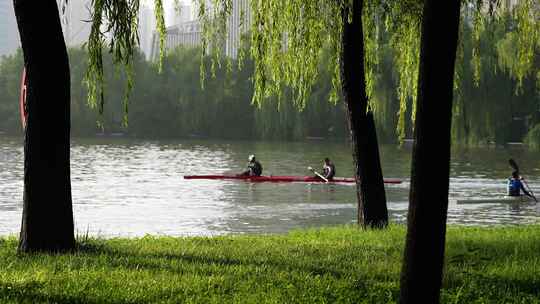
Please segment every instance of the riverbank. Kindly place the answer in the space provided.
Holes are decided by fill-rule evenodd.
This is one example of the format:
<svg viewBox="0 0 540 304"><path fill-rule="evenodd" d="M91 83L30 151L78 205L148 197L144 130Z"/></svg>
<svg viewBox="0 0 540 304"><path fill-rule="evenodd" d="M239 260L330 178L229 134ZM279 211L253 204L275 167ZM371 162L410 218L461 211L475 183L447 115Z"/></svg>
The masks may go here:
<svg viewBox="0 0 540 304"><path fill-rule="evenodd" d="M396 225L385 231L359 231L352 226L296 231L283 235L239 235L235 236L175 238L167 237L147 237L135 239L88 239L80 241L81 247L76 253L56 255L16 255L16 238L2 238L0 244L0 302L25 303L45 302L68 303L147 303L151 302L178 303L186 302L205 303L239 302L254 303L376 303L396 302L399 292L399 278L405 231L405 226ZM488 228L450 227L448 232L446 269L442 299L444 303L540 303L540 225Z"/></svg>

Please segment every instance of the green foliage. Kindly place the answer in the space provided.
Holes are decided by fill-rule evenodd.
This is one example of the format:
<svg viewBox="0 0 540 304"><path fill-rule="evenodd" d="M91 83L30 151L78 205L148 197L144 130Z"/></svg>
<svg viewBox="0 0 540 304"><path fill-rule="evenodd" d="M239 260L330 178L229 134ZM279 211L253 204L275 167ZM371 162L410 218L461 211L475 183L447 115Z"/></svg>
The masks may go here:
<svg viewBox="0 0 540 304"><path fill-rule="evenodd" d="M504 144L510 141L521 141L527 127L536 122L527 118L533 117L538 110L539 98L534 74L529 72L521 81L516 77L515 71L519 65L517 33L514 29L518 21L509 13L503 13L496 18L488 19L483 23L483 30L479 32L475 25L463 22L461 33L461 43L456 70L460 74L456 79L456 101L454 105L453 122L453 138L456 143L466 145L488 143ZM538 69L540 62L536 61L531 70ZM533 55L538 58L538 51Z"/></svg>
<svg viewBox="0 0 540 304"><path fill-rule="evenodd" d="M517 63L510 67L509 68L510 72L517 80L517 90L522 87L524 78L533 71L533 64L535 57L535 50L540 52L540 12L537 1L529 0L522 0L524 1L519 1L513 11L516 21L516 29L515 29L517 44Z"/></svg>
<svg viewBox="0 0 540 304"><path fill-rule="evenodd" d="M475 80L479 81L480 77L479 73L481 64L479 60L481 50L479 46L480 38L490 25L495 24L505 23L507 27L506 31L510 37L505 38L507 43L493 45L490 47L496 47L499 52L510 51L513 53L511 60L504 60L500 61L500 67L508 71L513 78L517 80L516 93L520 90L523 84L523 80L528 76L535 73L534 59L540 48L540 10L538 10L538 4L533 0L528 0L518 1L509 7L504 5L500 1L488 0L489 1L477 1L474 18L473 37L474 44L473 53ZM484 10L486 2L490 5L488 12Z"/></svg>
<svg viewBox="0 0 540 304"><path fill-rule="evenodd" d="M162 0L154 0L154 10L156 21L156 26L157 32L159 36L159 43L160 49L158 65L161 72L162 66L163 59L165 55L165 45L166 33L164 15L163 5ZM175 0L175 5L179 7L178 1L179 0Z"/></svg>
<svg viewBox="0 0 540 304"><path fill-rule="evenodd" d="M389 33L390 37L390 44L394 52L394 60L398 76L397 92L399 100L399 106L397 130L398 139L401 143L406 136L406 120L410 117L406 114L410 112L411 122L414 122L416 110L416 103L420 52L420 36L423 4L418 1L395 1L388 11L385 19L386 29ZM412 110L407 108L412 105Z"/></svg>
<svg viewBox="0 0 540 304"><path fill-rule="evenodd" d="M337 137L342 138L346 137L344 112L342 108L325 102L329 91L329 86L321 80L314 92L312 103L302 113L298 113L294 107L286 105L278 111L275 106L254 107L251 103L253 84L250 78L253 68L253 61L245 60L242 70L234 69L230 71L216 68L214 77L207 79L204 89L200 87L199 78L193 77L199 73L200 63L197 55L200 49L187 49L179 48L170 52L164 59L164 67L161 74L141 61L136 74L136 81L129 118L130 122L129 133L145 137L183 137L194 136L228 138L283 139L303 139L307 136ZM213 55L202 57L207 73L212 73L211 63ZM233 60L232 67L238 66ZM289 92L284 92L284 96L289 96Z"/></svg>
<svg viewBox="0 0 540 304"><path fill-rule="evenodd" d="M330 75L331 91L326 97L334 103L338 100L340 82L339 63L342 24L341 13L353 1L248 0L251 10L251 24L247 24L246 12L242 12L241 27L250 29L241 40L244 45L248 40L253 63L253 84L252 103L261 109L265 100L281 109L284 101L291 101L295 108L303 110L323 77L322 73ZM471 122L477 116L468 114L470 99L480 95L467 88L468 81L480 86L482 81L491 83L511 79L516 81L510 83L515 93L525 97L529 94L530 80L534 78L536 89L540 91L540 72L538 68L537 55L540 44L540 11L536 9L534 0L519 1L515 6L507 7L499 0L464 0L460 53L457 57L465 62L455 70L456 101L454 121L461 126L453 129L460 142L505 141L509 137L493 131L506 127L495 113L477 114L483 117L480 123ZM390 121L395 122L398 141L407 137L414 120L419 62L420 30L423 0L391 1L364 1L363 17L365 49L366 86L370 107L376 111L394 111L395 96L379 90L392 87L387 84L393 81L399 106L398 119L390 118L387 112L376 114L385 120L377 123L385 126ZM111 33L109 48L113 63L124 65L126 88L123 99L124 125L128 125L128 99L134 83L133 64L134 48L138 42L136 31L139 0L93 0L93 24L89 44L89 66L86 75L90 105L102 112L104 105L104 70L102 49L106 42L105 33ZM202 87L205 87L206 75L216 78L222 65L228 17L232 10L232 0L198 0L200 19L202 23L202 40L200 72ZM162 1L155 0L155 9L161 45L159 71L164 58L163 44L165 35ZM383 65L389 53L393 58L394 69L390 82ZM241 49L237 66L241 67L246 57ZM231 71L232 61L226 58L227 72ZM321 70L320 64L326 64L326 69ZM387 104L378 104L382 98ZM485 127L472 128L471 124ZM384 78L386 84L377 83ZM325 58L325 49L330 52ZM496 111L504 112L495 106Z"/></svg>
<svg viewBox="0 0 540 304"><path fill-rule="evenodd" d="M189 50L174 50L170 56L164 57L163 75L159 75L159 68L151 66L136 55L132 63L134 82L131 113L127 116L134 125L122 129L117 122L125 120L126 110L119 101L107 107L111 112L100 117L85 110L86 97L81 97L88 92L80 86L83 60L89 60L84 53L70 51L72 75L73 117L72 129L76 135L90 135L95 133L95 121L99 120L107 132L123 130L135 135L152 137L197 135L236 138L302 139L307 136L346 137L345 120L342 107L324 101L336 97L339 71L335 48L340 44L324 41L326 47L312 54L318 58L316 70L296 71L305 76L314 72L317 76L304 83L307 93L301 113L294 112L300 104L291 101L300 98L298 87L284 85L283 81L289 78L286 65L275 66L284 71L278 78L267 80L278 93L267 92L264 103L257 103L257 110L250 104L256 91L254 80L251 76L257 68L257 61L249 58L228 61L226 70L212 66L219 63L214 54ZM516 31L519 21L511 10L492 15L476 15L479 10L473 6L473 10L464 10L456 67L453 124L453 140L455 144L474 145L491 143L504 144L509 141L521 141L528 129L540 122L538 111L540 100L540 62L539 49L534 47L530 70L520 78L518 70L525 71L520 62L520 32ZM366 29L366 70L371 109L375 110L376 123L381 142L395 142L412 135L412 119L414 113L417 67L418 36L420 17L414 14L420 10L418 1L411 1L409 6L381 8L372 2L366 2L364 25ZM2 71L0 105L1 126L4 131L19 132L16 103L20 78L20 55L4 58L0 65ZM105 70L101 75L109 99L115 101L125 100L126 81L129 73L113 69L114 56L106 54L101 64ZM203 74L210 76L203 91L193 76L203 68ZM287 50L274 45L277 61L286 59L280 58ZM296 57L296 64L301 65L302 57ZM243 112L241 121L233 118ZM482 31L476 28L481 20ZM247 49L253 51L253 41ZM197 57L202 53L202 65ZM402 36L409 39L397 39Z"/></svg>
<svg viewBox="0 0 540 304"><path fill-rule="evenodd" d="M2 270L0 288L0 302L7 303L53 302L58 303L328 303L397 303L399 294L399 281L405 233L405 226L391 226L385 230L359 232L357 227L344 226L328 228L294 231L285 235L254 236L250 235L181 238L148 236L134 239L82 239L77 253L55 255L40 254L20 256L16 254L17 241L14 237L0 239L0 266ZM447 254L441 299L441 303L539 303L540 265L540 226L533 226L486 228L448 227Z"/></svg>
<svg viewBox="0 0 540 304"><path fill-rule="evenodd" d="M269 0L252 0L251 5L251 53L255 66L253 77L254 81L253 103L260 107L268 99L280 109L282 105L282 100L291 101L296 108L303 110L310 98L314 85L319 81L320 71L318 66L321 62L326 64L331 76L332 91L327 98L333 103L337 103L340 84L339 57L341 45L341 33L343 25L341 13L346 7L354 5L348 0L337 1ZM371 109L385 108L374 103L372 98L378 85L382 48L386 42L381 39L381 32L390 33L390 42L393 48L399 51L393 53L396 57L395 63L398 71L398 90L400 105L398 131L400 138L405 138L405 113L411 113L414 120L419 51L421 11L423 2L418 0L406 1L363 1L363 19L364 37L357 37L365 40L365 72L366 87ZM203 25L203 46L225 38L224 33L217 32L223 28L231 5L230 0L213 0L214 11L209 14L204 7L205 1L199 0L201 5L200 14ZM328 59L323 57L323 48L330 51ZM290 92L286 99L282 97L285 91ZM406 109L410 103L413 108L411 112ZM213 19L208 16L220 16Z"/></svg>
<svg viewBox="0 0 540 304"><path fill-rule="evenodd" d="M317 73L319 75L302 112L297 113L295 104L286 101L294 99L293 91L284 87L280 100L276 97L270 98L257 109L250 104L253 92L252 73L255 64L247 57L241 70L231 68L240 64L234 60L229 69L216 69L214 77L207 80L206 90L202 90L197 76L201 67L197 50L177 49L164 58L163 72L159 75L159 69L144 61L140 55L136 55L133 61L134 83L128 129L120 126L125 114L120 101L124 99L126 72L115 70L111 56L104 55L104 85L112 102L108 104L106 113L101 116L87 108L87 89L81 85L88 56L82 50L69 50L72 78L72 130L75 135L93 135L97 132L95 123L98 119L107 133L121 131L144 137L183 137L192 135L234 138L283 139L302 139L308 136L336 137L343 138L347 136L344 112L341 106L326 102L332 93L333 71L328 70L328 62L334 60L332 50L322 51ZM515 36L511 31L513 22L510 14L488 24L479 39L481 67L479 74L481 81L474 85L473 42L474 29L464 22L462 26L459 54L456 69L456 97L453 120L453 140L455 144L472 145L491 143L503 144L509 141L521 141L527 129L540 121L536 114L540 103L537 79L532 73L525 77L519 94L515 95L516 81L507 67L517 58ZM396 90L400 82L400 75L396 63L396 52L389 33L383 29L378 35L377 68L372 75L375 80L370 105L374 110L380 142L397 142L398 136L395 127L399 118L411 116L412 99L408 97L405 115L397 117L401 98ZM18 104L22 56L18 54L0 60L0 131L13 133L20 132ZM211 74L212 56L203 56L206 73ZM405 134L411 136L410 120L405 120ZM534 68L538 69L540 62L535 51Z"/></svg>
<svg viewBox="0 0 540 304"><path fill-rule="evenodd" d="M124 98L126 82L126 73L115 69L111 55L105 54L103 58L104 72L104 84L109 102L104 105L104 113L100 114L87 106L87 89L83 81L89 55L82 49L69 49L71 77L71 132L76 136L92 136L103 131L107 133L123 132L135 136L151 138L200 136L208 137L296 140L303 139L307 136L316 136L345 138L347 134L343 108L326 102L330 89L330 76L321 63L319 67L322 76L312 93L310 103L301 114L290 104L285 104L280 111L270 102L259 109L251 104L253 85L250 78L253 67L252 61L246 59L242 70L233 69L229 71L218 69L214 78L208 79L206 88L202 90L197 76L200 68L199 55L200 49L178 49L170 51L164 58L164 64L161 74L156 66L144 60L142 54L137 53L133 60L134 85L130 99L129 126L122 125L124 110L120 101ZM0 131L16 134L21 132L18 104L19 98L20 76L22 69L22 55L18 53L0 60ZM209 73L209 64L212 59L208 56L204 58ZM100 128L96 128L96 121L100 121ZM232 66L237 66L237 62L232 61ZM284 96L291 94L285 91Z"/></svg>
<svg viewBox="0 0 540 304"><path fill-rule="evenodd" d="M23 68L23 59L22 50L20 49L13 55L0 57L0 131L12 131L9 133L22 133L19 111L19 103L21 75Z"/></svg>
<svg viewBox="0 0 540 304"><path fill-rule="evenodd" d="M342 26L341 13L344 8L353 4L350 0L329 1L321 0L312 1L294 0L287 1L273 0L250 0L251 15L248 34L250 47L250 54L255 66L253 73L254 89L252 103L261 108L266 99L281 108L285 91L289 92L286 102L292 102L295 107L301 110L305 108L315 85L319 82L320 71L319 64L324 63L331 76L332 91L328 98L334 105L337 101L340 84L339 76L339 56L341 45L341 34ZM200 7L199 16L203 25L203 52L210 44L212 50L216 50L212 66L219 62L219 48L214 48L213 45L220 45L225 38L226 19L232 8L232 0L212 0L212 10L206 7L207 1L199 0ZM375 77L373 70L378 60L376 44L368 44L366 63L368 70L367 84L369 94L375 86ZM375 25L377 5L366 4L364 25L368 28L368 35L376 39L379 29L370 25ZM246 14L242 14L242 26L246 26ZM324 49L329 50L329 56L324 60ZM203 69L202 78L206 78ZM244 58L243 51L239 58Z"/></svg>
<svg viewBox="0 0 540 304"><path fill-rule="evenodd" d="M345 7L351 5L352 1L251 0L251 55L255 63L253 103L260 107L265 99L280 108L283 100L291 101L301 111L310 99L311 92L320 75L320 69L315 68L321 62L325 62L331 74L332 89L329 99L336 102L339 90L339 52L341 45L341 10ZM540 43L540 13L533 0L518 1L515 6L507 7L506 2L495 0L468 0L463 3L462 30L458 60L467 60L456 69L455 86L457 99L455 121L466 119L468 97L473 96L471 92L465 93L461 90L468 90L465 80L481 86L481 81L491 81L487 77L495 76L499 81L508 80L516 94L527 95L526 83L533 76L540 87L540 76L535 61ZM364 31L366 88L371 108L377 110L390 108L376 103L374 98L382 92L376 92L381 75L382 56L388 56L384 48L391 47L392 51L399 108L396 132L400 141L407 137L415 118L419 64L420 32L423 4L421 0L389 1L364 1L363 18ZM209 26L202 38L207 43L224 39L223 26L231 5L231 0L212 0L214 10L210 15L202 6L200 11L204 24ZM493 134L491 125L498 124L497 128L505 128L498 122L497 115L487 114L484 122ZM483 141L486 134L473 134L477 139L471 139L469 131L457 132L453 133L466 136L461 141ZM323 61L322 51L325 47L330 50L330 60ZM509 136L495 135L497 141L504 141ZM219 16L219 27L215 27L216 21L208 16ZM292 95L283 98L283 92L290 91ZM505 33L509 36L503 39L500 33ZM500 75L500 70L504 71L505 75Z"/></svg>
<svg viewBox="0 0 540 304"><path fill-rule="evenodd" d="M111 56L114 65L124 67L126 78L126 89L122 100L123 112L123 124L127 127L128 107L129 97L134 85L133 60L139 43L138 32L138 17L140 0L92 0L91 18L92 24L87 46L89 54L88 59L88 69L85 76L85 81L88 87L88 103L91 108L97 108L100 114L103 114L105 100L104 89L104 76L103 53L104 45L108 44L108 52ZM163 54L164 50L165 28L162 0L156 0L154 9L156 18L157 29L160 34L160 53Z"/></svg>
<svg viewBox="0 0 540 304"><path fill-rule="evenodd" d="M158 137L169 136L173 137L202 136L229 138L247 138L252 136L250 128L253 124L253 110L249 102L250 82L246 73L230 74L222 70L217 70L216 76L208 81L204 90L200 86L198 76L200 65L198 58L199 49L185 49L179 48L168 53L165 57L163 70L160 74L154 69L141 65L141 72L145 74L140 80L142 84L135 87L130 116L130 126L129 131L139 136L150 137ZM211 58L205 56L204 61L208 64Z"/></svg>
<svg viewBox="0 0 540 304"><path fill-rule="evenodd" d="M206 89L201 89L198 77L200 63L197 49L179 49L171 51L164 59L165 64L161 75L157 67L145 61L141 55L136 55L133 62L135 79L129 115L130 127L122 127L123 111L121 103L125 89L125 74L114 70L110 55L104 55L105 78L104 82L109 100L114 101L105 105L105 113L100 115L87 107L87 88L82 83L88 57L85 51L71 49L69 53L72 82L72 133L77 136L91 136L102 130L96 129L96 121L100 121L105 132L126 132L135 136L155 138L165 137L208 136L212 137L296 140L311 136L346 138L347 133L343 106L326 102L332 91L332 75L327 69L326 60L330 60L331 52L323 52L323 61L318 67L319 77L302 112L298 112L293 103L283 102L278 112L278 99L274 97L258 108L251 105L253 85L250 77L253 69L253 62L246 58L242 70L218 70L215 78L209 78ZM457 82L460 88L454 106L453 139L455 144L474 145L495 142L502 144L508 141L519 141L527 129L522 129L540 122L537 112L539 101L535 77L530 76L525 78L521 94L515 95L515 80L499 64L498 56L505 53L492 48L492 53L483 52L482 81L477 88L473 83L472 77L470 28L464 26L462 44L462 60L456 67L462 75ZM395 52L388 41L388 37L383 31L380 38L387 42L379 47L379 62L371 104L374 108L378 133L381 142L394 142L398 140L395 126L398 118L399 98L395 89L398 85L399 75L395 67ZM16 134L21 132L18 110L20 75L22 68L22 57L20 53L0 60L0 131ZM499 29L496 36L485 32L482 37L483 44L489 45L509 36ZM282 94L282 100L293 98L291 91L286 89ZM203 57L210 74L210 57ZM411 134L411 124L406 124L406 134ZM512 52L504 56L514 57ZM232 66L239 66L234 60Z"/></svg>
<svg viewBox="0 0 540 304"><path fill-rule="evenodd" d="M536 125L530 129L525 138L525 143L527 143L529 147L530 147L535 150L540 150L540 123Z"/></svg>

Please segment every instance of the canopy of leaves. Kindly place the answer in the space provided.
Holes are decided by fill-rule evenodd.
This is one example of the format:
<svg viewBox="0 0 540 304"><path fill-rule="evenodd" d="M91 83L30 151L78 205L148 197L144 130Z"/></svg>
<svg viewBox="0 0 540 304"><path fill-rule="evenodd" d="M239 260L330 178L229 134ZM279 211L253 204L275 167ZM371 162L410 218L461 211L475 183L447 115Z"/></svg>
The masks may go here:
<svg viewBox="0 0 540 304"><path fill-rule="evenodd" d="M272 0L250 0L251 14L249 29L251 48L250 52L255 64L253 79L254 83L253 103L259 106L272 96L277 96L279 101L285 87L291 88L294 93L292 101L299 109L303 109L318 75L317 64L321 59L322 48L326 47L331 50L331 60L327 61L328 68L332 73L333 92L329 98L333 103L338 100L340 36L342 27L340 14L343 7L353 5L351 0L334 1ZM398 76L397 92L400 103L397 128L400 139L405 137L407 113L410 113L410 120L414 121L419 65L420 36L423 2L419 0L386 1L380 0L365 0L363 11L364 35L358 38L365 40L365 67L367 95L371 97L376 86L381 59L381 45L388 41L393 49L394 63ZM519 1L516 6L508 7L501 0L465 0L463 4L463 22L472 25L473 54L472 58L474 79L477 84L480 80L480 55L479 38L489 23L510 11L516 28L514 34L516 42L509 45L515 46L516 55L513 61L502 64L518 81L518 88L525 76L533 71L534 48L538 48L539 11L533 0ZM199 0L201 21L206 25L203 37L206 45L217 45L225 39L226 19L233 5L233 0ZM458 69L456 73L456 97L460 95L459 80L463 71ZM370 108L377 110L377 105L370 97ZM458 60L464 57L458 54ZM218 53L219 47L213 49ZM540 72L537 77L540 82Z"/></svg>
<svg viewBox="0 0 540 304"><path fill-rule="evenodd" d="M252 103L260 107L265 101L277 97L278 109L284 100L283 93L289 88L292 95L286 97L300 110L304 109L320 73L319 65L322 59L323 49L330 50L329 59L325 61L326 67L331 74L332 92L328 98L334 103L338 100L340 79L339 71L340 35L343 26L340 16L343 9L353 4L351 0L328 1L324 0L242 0L248 3L249 11L243 11L241 26L246 35L242 42L250 42L249 54L254 61L253 78L254 89ZM371 108L377 110L383 108L374 102L373 93L378 84L383 53L382 46L389 43L397 76L397 93L399 105L397 128L400 139L404 139L408 116L414 121L418 73L422 0L387 1L383 0L365 0L363 11L364 35L358 39L364 39L366 86ZM482 67L492 56L481 56L482 52L492 53L488 48L494 48L499 55L497 67L506 71L517 81L516 92L522 87L524 79L533 73L540 84L540 72L534 68L535 53L540 49L540 10L534 0L522 0L509 7L501 0L463 0L462 24L471 26L472 66L471 73L476 84L480 84ZM133 75L132 58L138 42L137 32L139 0L92 0L92 29L88 44L89 62L86 78L90 106L103 110L104 97L103 76L103 49L107 46L115 64L124 67L127 72L127 87L123 102L126 123L129 93L133 85ZM228 28L227 20L233 9L234 0L197 0L203 35L201 56L212 54L210 74L216 76L216 68L221 67L223 47ZM506 37L495 45L482 45L480 39L493 23L505 17L511 30ZM160 37L162 57L165 31L162 0L154 0L155 10ZM455 80L458 100L462 87L459 80L464 78L465 70L457 68ZM201 60L200 72L203 81L207 71L205 67L207 60ZM463 49L461 45L457 60L463 59ZM244 58L246 54L240 50L239 59Z"/></svg>
<svg viewBox="0 0 540 304"><path fill-rule="evenodd" d="M293 95L291 99L294 105L300 110L304 109L319 75L318 65L322 60L323 49L330 49L330 58L325 62L332 76L331 81L333 90L329 97L330 101L334 103L338 101L340 81L339 66L339 55L341 50L342 10L353 5L353 1L348 0L336 1L316 0L312 1L294 0L253 0L249 3L251 8L249 22L250 54L254 61L255 68L253 73L254 89L252 102L260 107L267 100L274 96L278 98L278 107L280 107L285 88L290 88ZM419 34L422 6L422 0L408 0L406 1L363 1L363 18L364 36L357 39L364 39L365 51L366 87L368 98L372 95L377 83L377 76L382 56L380 51L383 32L389 33L392 46L398 51L394 53L400 77L398 89L402 106L400 110L401 116L400 125L404 126L405 113L407 109L407 99L415 96L418 67ZM205 24L203 34L204 47L217 45L225 39L226 20L234 2L230 0L199 0L201 21ZM376 109L378 105L370 103L370 107ZM219 54L219 48L210 48ZM212 9L208 9L209 3Z"/></svg>
<svg viewBox="0 0 540 304"><path fill-rule="evenodd" d="M116 66L125 68L127 79L127 87L123 100L124 118L123 123L127 125L128 102L130 93L133 87L133 58L139 45L138 30L138 24L140 0L91 0L91 12L92 26L87 46L89 54L88 61L88 69L85 78L88 88L88 104L93 108L98 108L99 112L103 112L105 99L104 94L104 81L103 50L106 45L109 52L112 56L113 62ZM165 27L162 0L154 0L155 5L154 9L156 18L157 29L160 34L160 45L162 57L164 52Z"/></svg>

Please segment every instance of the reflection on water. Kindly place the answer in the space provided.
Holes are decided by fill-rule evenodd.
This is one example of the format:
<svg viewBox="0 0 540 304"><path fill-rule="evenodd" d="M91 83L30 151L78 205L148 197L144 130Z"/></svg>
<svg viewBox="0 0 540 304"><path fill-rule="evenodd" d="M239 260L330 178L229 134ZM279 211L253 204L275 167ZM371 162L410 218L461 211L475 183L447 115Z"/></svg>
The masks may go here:
<svg viewBox="0 0 540 304"><path fill-rule="evenodd" d="M247 155L254 153L262 161L265 174L307 175L307 166L319 167L323 157L330 156L337 165L338 176L352 176L350 148L344 143L324 144L318 142L298 143L210 141L165 141L156 142L119 139L101 139L97 140L74 140L72 147L72 183L75 221L78 234L137 236L147 234L186 235L203 235L229 233L265 233L284 232L294 228L351 223L356 220L355 187L350 185L290 183L252 183L240 181L202 180L183 180L181 176L189 174L212 174L241 171L247 162ZM455 151L451 170L449 215L448 222L479 225L532 223L540 220L540 204L529 203L520 205L504 204L455 205L456 198L496 197L505 191L505 179L510 171L506 161L510 157L517 159L533 190L537 188L540 168L540 158L536 154L518 150L479 150ZM0 138L0 234L14 234L19 232L22 208L23 152L21 139ZM400 150L392 146L384 146L381 150L384 176L406 179L402 185L387 185L387 195L392 221L402 222L406 220L410 165L410 151Z"/></svg>

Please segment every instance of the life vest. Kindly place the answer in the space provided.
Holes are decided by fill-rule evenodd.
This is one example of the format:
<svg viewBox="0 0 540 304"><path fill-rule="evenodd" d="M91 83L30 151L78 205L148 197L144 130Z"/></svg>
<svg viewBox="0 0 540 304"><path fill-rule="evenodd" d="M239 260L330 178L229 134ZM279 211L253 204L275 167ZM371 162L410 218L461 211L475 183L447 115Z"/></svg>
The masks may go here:
<svg viewBox="0 0 540 304"><path fill-rule="evenodd" d="M259 162L255 160L255 161L249 163L248 167L250 171L250 175L255 176L259 176L262 174L262 170L263 170L262 166Z"/></svg>
<svg viewBox="0 0 540 304"><path fill-rule="evenodd" d="M336 172L335 167L333 163L331 163L328 165L325 164L323 168L323 176L328 179L331 179L335 176Z"/></svg>
<svg viewBox="0 0 540 304"><path fill-rule="evenodd" d="M507 189L507 194L510 196L518 196L520 195L520 191L522 187L522 184L520 180L518 179L511 178L508 180Z"/></svg>

